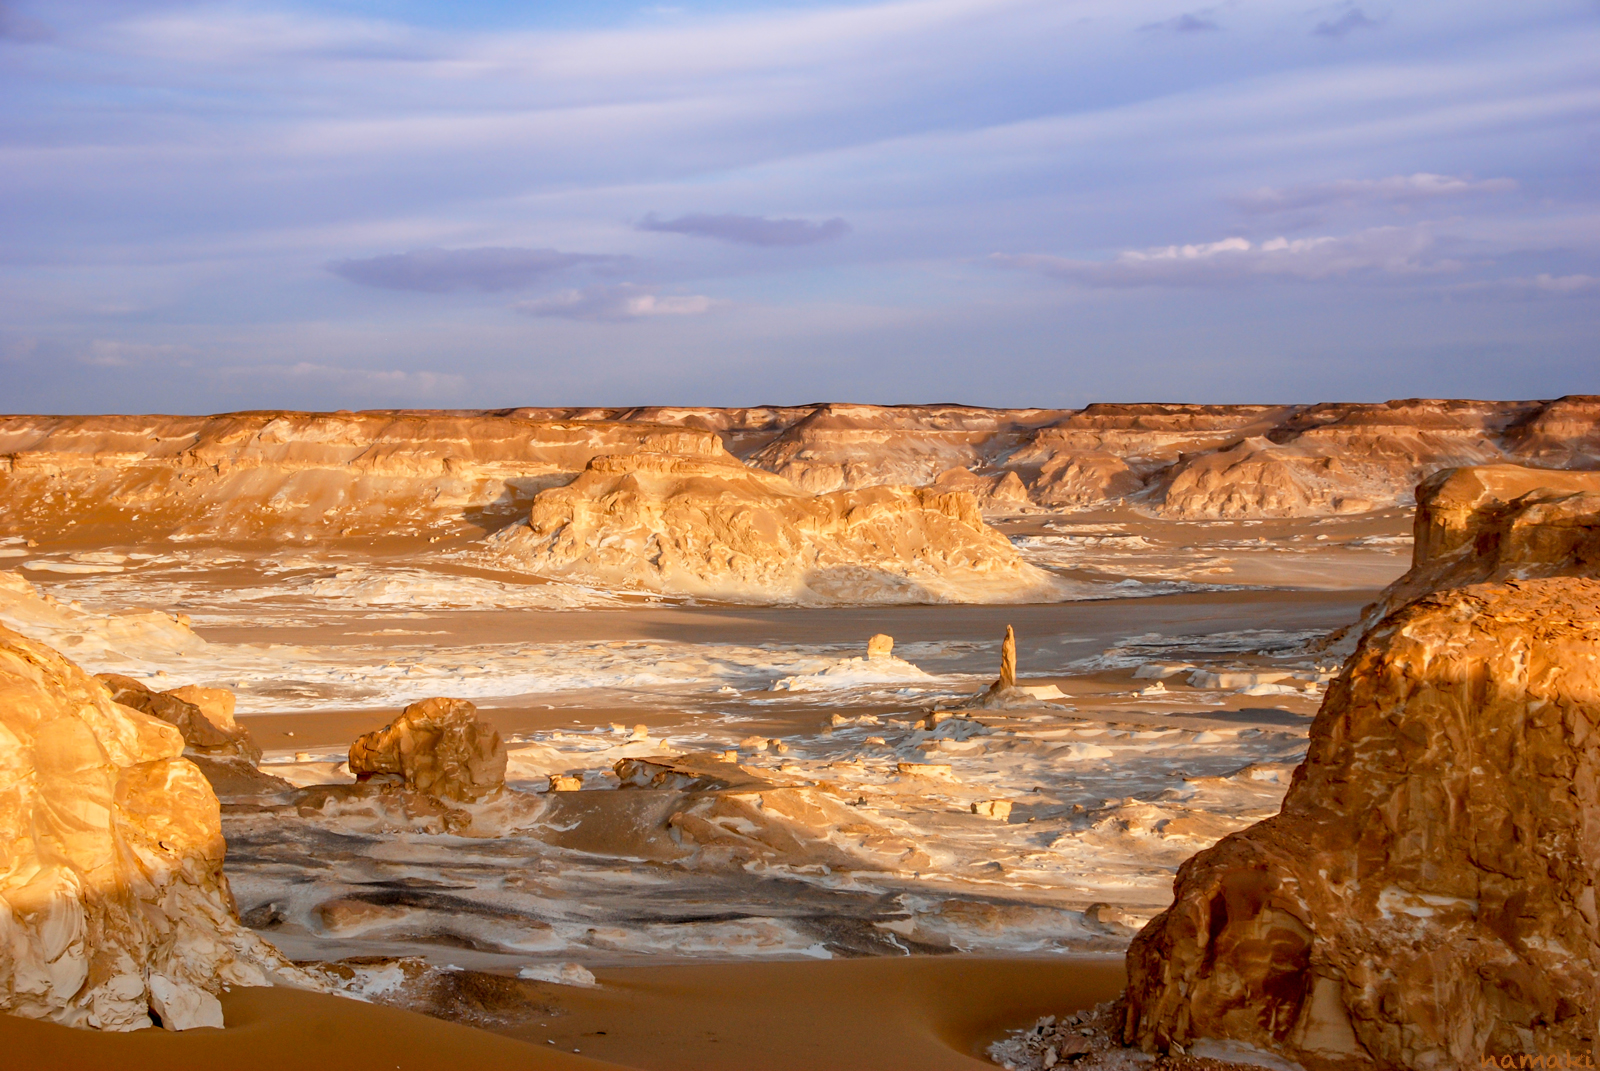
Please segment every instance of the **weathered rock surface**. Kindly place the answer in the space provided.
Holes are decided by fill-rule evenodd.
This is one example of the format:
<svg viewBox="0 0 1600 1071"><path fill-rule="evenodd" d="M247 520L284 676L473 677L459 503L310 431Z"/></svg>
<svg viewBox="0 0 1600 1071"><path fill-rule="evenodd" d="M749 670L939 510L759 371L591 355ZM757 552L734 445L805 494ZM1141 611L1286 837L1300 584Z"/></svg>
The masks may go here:
<svg viewBox="0 0 1600 1071"><path fill-rule="evenodd" d="M508 752L493 726L479 718L475 705L459 699L433 698L409 705L390 725L356 739L349 750L349 769L362 782L385 776L399 780L407 788L428 796L459 801L476 801L504 788Z"/></svg>
<svg viewBox="0 0 1600 1071"><path fill-rule="evenodd" d="M860 602L1006 601L1046 598L1053 589L1049 576L1023 561L1005 537L986 525L972 496L921 489L881 487L811 496L782 478L725 458L637 454L595 458L574 482L536 496L527 525L502 530L494 539L497 557L531 572L614 587L741 601Z"/></svg>
<svg viewBox="0 0 1600 1071"><path fill-rule="evenodd" d="M1175 903L1141 932L1130 950L1125 1038L1150 1050L1210 1039L1254 1046L1313 1067L1464 1068L1501 1054L1589 1052L1594 1042L1600 935L1595 896L1600 858L1600 582L1584 578L1546 578L1448 590L1428 595L1395 613L1367 634L1332 688L1311 730L1310 750L1277 816L1225 838L1182 865L1175 886Z"/></svg>
<svg viewBox="0 0 1600 1071"><path fill-rule="evenodd" d="M154 416L52 416L0 418L0 492L9 508L0 529L46 539L53 533L105 533L108 545L171 538L374 538L468 528L495 528L523 511L536 491L566 482L594 455L644 449L692 456L723 452L717 436L706 429L610 419L601 411L580 411L574 420L549 410L492 412L404 411L349 413L256 412L200 417Z"/></svg>
<svg viewBox="0 0 1600 1071"><path fill-rule="evenodd" d="M215 993L224 985L312 984L236 919L222 866L224 854L217 799L196 767L182 757L184 742L175 726L114 702L107 688L50 648L0 627L0 1011L82 1027L127 1030L150 1026L152 1008L169 1028L221 1024Z"/></svg>
<svg viewBox="0 0 1600 1071"><path fill-rule="evenodd" d="M246 729L234 720L235 696L226 690L188 686L164 692L155 692L139 681L118 674L100 674L97 678L108 688L115 702L158 718L177 727L182 735L186 750L212 758L236 758L252 764L259 762L262 753Z"/></svg>

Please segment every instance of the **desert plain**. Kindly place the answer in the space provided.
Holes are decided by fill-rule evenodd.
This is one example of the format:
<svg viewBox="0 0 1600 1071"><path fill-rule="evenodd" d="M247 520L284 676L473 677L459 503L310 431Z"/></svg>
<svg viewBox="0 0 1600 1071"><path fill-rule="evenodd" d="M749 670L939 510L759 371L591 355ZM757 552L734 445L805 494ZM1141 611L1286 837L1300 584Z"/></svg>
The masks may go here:
<svg viewBox="0 0 1600 1071"><path fill-rule="evenodd" d="M1347 1010L1331 1017L1320 981L1338 958L1307 936L1294 975L1179 1012L1150 963L1185 964L1174 879L1189 859L1276 816L1395 614L1473 582L1592 576L1600 401L1090 407L1083 410L817 406L0 418L0 617L13 657L48 667L0 697L55 679L98 717L162 722L168 781L196 818L192 902L216 913L217 934L186 937L166 879L148 878L154 892L107 860L123 850L127 788L106 789L113 820L99 855L60 848L93 811L66 778L11 774L16 823L0 888L15 910L0 1023L12 1066L521 1067L854 1069L1256 1064L1445 1067L1462 1053L1511 1051L1522 1034L1411 1030L1409 1012ZM1518 1024L1593 1043L1593 997ZM1430 918L1477 891L1384 900L1383 917ZM1277 878L1252 893L1223 873L1213 904L1249 902L1252 919L1269 919ZM1311 906L1249 939L1288 948L1283 932L1321 935ZM1183 993L1248 942L1214 946ZM1093 1045L1061 1044L1061 1025L1080 1012ZM131 967L97 960L96 942L125 949ZM124 926L96 903L131 898Z"/></svg>

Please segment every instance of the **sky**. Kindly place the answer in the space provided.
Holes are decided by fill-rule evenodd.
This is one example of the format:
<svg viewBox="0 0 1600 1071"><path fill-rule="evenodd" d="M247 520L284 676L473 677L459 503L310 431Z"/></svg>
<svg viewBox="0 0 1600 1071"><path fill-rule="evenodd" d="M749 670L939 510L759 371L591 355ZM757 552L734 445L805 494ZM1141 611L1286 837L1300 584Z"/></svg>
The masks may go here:
<svg viewBox="0 0 1600 1071"><path fill-rule="evenodd" d="M1600 391L1600 0L1221 0L933 0L674 3L350 0L315 3L185 0L0 0L0 411L90 413L546 405L749 405L839 401L1065 407L1098 401L1299 402L1417 397L1543 398Z"/></svg>

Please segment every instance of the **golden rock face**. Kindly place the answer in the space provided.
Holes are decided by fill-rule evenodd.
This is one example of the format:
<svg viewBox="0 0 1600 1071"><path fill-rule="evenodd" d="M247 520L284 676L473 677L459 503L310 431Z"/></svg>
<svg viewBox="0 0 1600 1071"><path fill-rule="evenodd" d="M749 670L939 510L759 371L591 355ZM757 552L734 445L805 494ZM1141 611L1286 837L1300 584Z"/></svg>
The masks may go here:
<svg viewBox="0 0 1600 1071"><path fill-rule="evenodd" d="M1596 964L1600 962L1595 896L1600 856L1600 582L1584 578L1549 578L1449 590L1421 597L1366 635L1329 695L1311 730L1310 750L1277 816L1226 838L1188 861L1178 873L1174 905L1141 932L1130 950L1126 1040L1151 1050L1226 1038L1277 1052L1311 1066L1462 1067L1491 1054L1588 1050L1594 1040Z"/></svg>
<svg viewBox="0 0 1600 1071"><path fill-rule="evenodd" d="M209 1024L221 1014L213 995L223 984L260 985L298 975L275 951L237 922L222 867L224 852L217 799L199 769L181 757L185 744L177 727L114 702L107 688L51 649L0 627L0 1011L80 1026L126 1031L151 1025L150 1007L165 1008L168 1027Z"/></svg>
<svg viewBox="0 0 1600 1071"><path fill-rule="evenodd" d="M463 700L434 698L409 705L394 722L380 730L363 735L352 744L349 754L350 771L364 782L376 775L397 775L407 787L430 796L465 801L478 799L504 787L508 753L497 731L490 724L479 719L475 705Z"/></svg>
<svg viewBox="0 0 1600 1071"><path fill-rule="evenodd" d="M865 601L1008 601L1040 597L1051 588L1048 576L1022 559L1004 536L984 523L975 498L966 493L884 486L811 495L783 478L726 459L636 454L596 457L571 484L540 493L533 501L528 524L505 529L494 538L495 554L509 565L534 573L607 586L733 600L825 602L839 597Z"/></svg>

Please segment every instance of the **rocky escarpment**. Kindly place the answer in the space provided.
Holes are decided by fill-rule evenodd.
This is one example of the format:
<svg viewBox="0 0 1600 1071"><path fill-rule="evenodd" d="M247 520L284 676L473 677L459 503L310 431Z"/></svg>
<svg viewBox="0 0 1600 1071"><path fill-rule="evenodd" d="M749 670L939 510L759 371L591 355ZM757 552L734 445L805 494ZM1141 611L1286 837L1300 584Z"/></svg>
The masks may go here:
<svg viewBox="0 0 1600 1071"><path fill-rule="evenodd" d="M168 1028L223 1024L215 994L223 985L311 984L265 943L238 923L222 868L224 853L217 799L198 769L182 757L184 742L177 727L114 702L107 688L51 649L0 627L0 1011L82 1027L127 1030L150 1026L153 1011Z"/></svg>
<svg viewBox="0 0 1600 1071"><path fill-rule="evenodd" d="M739 460L814 495L892 485L971 491L987 509L1087 507L1126 503L1176 517L1315 516L1408 505L1417 480L1441 467L1511 462L1552 468L1600 468L1600 397L1572 397L1543 402L1485 402L1418 399L1371 404L1261 405L1094 404L1081 410L835 404L745 408L520 409L488 411L261 412L210 416L0 417L0 496L11 506L0 520L0 536L110 544L157 539L196 540L438 538L491 531L521 513L538 492L572 481L597 456L644 453Z"/></svg>
<svg viewBox="0 0 1600 1071"><path fill-rule="evenodd" d="M1485 1056L1589 1051L1595 1039L1595 965L1600 959L1595 893L1600 861L1600 582L1582 578L1549 578L1447 590L1427 595L1392 615L1364 637L1312 726L1309 752L1277 816L1224 839L1184 864L1175 883L1175 903L1141 932L1130 949L1125 1040L1151 1050L1243 1045L1289 1057L1309 1067L1457 1068L1478 1065Z"/></svg>
<svg viewBox="0 0 1600 1071"><path fill-rule="evenodd" d="M725 459L636 454L594 459L580 477L567 486L542 493L534 500L527 525L502 530L493 540L496 559L533 573L620 588L739 601L822 602L1008 601L1049 597L1053 581L1023 561L1005 538L984 523L975 500L965 493L888 486L811 496L780 477Z"/></svg>

